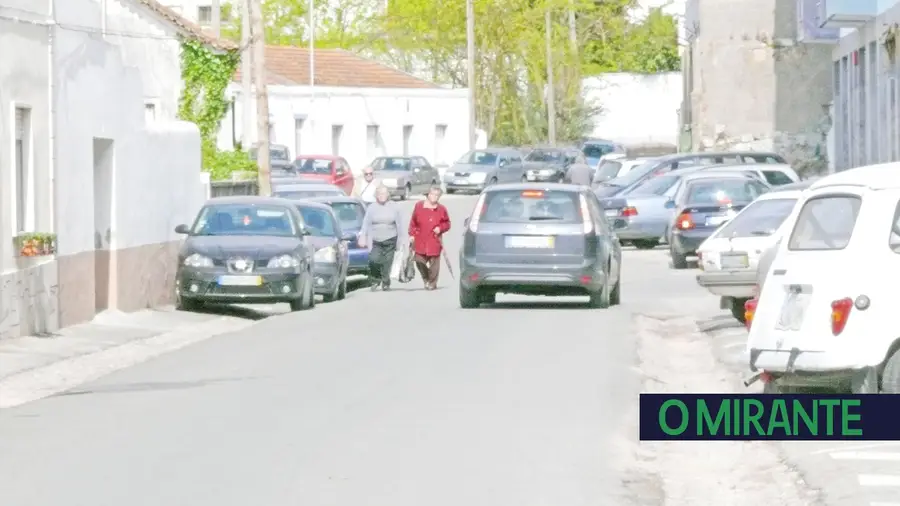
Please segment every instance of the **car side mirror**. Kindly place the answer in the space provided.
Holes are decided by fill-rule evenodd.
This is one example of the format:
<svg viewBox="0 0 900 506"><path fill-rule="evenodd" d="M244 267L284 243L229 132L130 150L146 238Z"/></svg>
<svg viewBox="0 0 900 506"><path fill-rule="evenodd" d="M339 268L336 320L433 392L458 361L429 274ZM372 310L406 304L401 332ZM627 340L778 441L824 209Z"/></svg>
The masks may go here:
<svg viewBox="0 0 900 506"><path fill-rule="evenodd" d="M175 233L185 235L189 235L190 231L188 226L184 224L179 224L174 229Z"/></svg>
<svg viewBox="0 0 900 506"><path fill-rule="evenodd" d="M668 200L665 204L665 208L668 209L675 209L676 205L674 201L675 200Z"/></svg>
<svg viewBox="0 0 900 506"><path fill-rule="evenodd" d="M471 218L465 218L465 219L463 223L463 228L467 228L466 229L469 227L470 219Z"/></svg>
<svg viewBox="0 0 900 506"><path fill-rule="evenodd" d="M311 235L311 233L307 227L305 226L301 226L298 233L299 237L303 237Z"/></svg>

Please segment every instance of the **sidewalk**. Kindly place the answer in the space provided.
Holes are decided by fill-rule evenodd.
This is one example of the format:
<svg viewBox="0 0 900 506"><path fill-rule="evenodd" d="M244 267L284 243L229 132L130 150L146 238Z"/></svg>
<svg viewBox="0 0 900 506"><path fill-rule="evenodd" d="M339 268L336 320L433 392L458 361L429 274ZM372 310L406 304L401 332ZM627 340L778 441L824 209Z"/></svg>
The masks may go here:
<svg viewBox="0 0 900 506"><path fill-rule="evenodd" d="M239 330L252 325L255 321L278 311L273 307L258 311L237 307L206 313L189 313L166 307L129 313L110 311L100 313L90 322L61 329L50 337L22 337L0 341L0 409L15 406L57 393L115 371L220 334Z"/></svg>

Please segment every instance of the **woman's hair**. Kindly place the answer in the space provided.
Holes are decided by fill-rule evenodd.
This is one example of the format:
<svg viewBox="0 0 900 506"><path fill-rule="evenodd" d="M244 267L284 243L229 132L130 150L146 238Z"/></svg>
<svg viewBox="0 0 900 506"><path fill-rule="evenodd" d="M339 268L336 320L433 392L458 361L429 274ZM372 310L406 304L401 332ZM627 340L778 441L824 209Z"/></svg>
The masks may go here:
<svg viewBox="0 0 900 506"><path fill-rule="evenodd" d="M439 193L437 194L441 194L443 193L443 189L439 186L437 185L435 185L430 187L428 193L435 192Z"/></svg>

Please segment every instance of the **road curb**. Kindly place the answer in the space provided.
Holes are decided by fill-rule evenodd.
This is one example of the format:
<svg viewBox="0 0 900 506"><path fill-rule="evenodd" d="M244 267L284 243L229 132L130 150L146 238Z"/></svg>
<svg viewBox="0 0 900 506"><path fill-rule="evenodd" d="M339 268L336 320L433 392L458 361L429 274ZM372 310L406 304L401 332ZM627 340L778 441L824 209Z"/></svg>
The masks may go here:
<svg viewBox="0 0 900 506"><path fill-rule="evenodd" d="M127 342L120 345L94 352L64 359L45 366L17 373L0 380L0 410L32 402L59 393L109 374L138 364L166 353L171 352L222 334L238 331L254 325L258 322L227 316L222 316L211 321L189 326L147 338Z"/></svg>

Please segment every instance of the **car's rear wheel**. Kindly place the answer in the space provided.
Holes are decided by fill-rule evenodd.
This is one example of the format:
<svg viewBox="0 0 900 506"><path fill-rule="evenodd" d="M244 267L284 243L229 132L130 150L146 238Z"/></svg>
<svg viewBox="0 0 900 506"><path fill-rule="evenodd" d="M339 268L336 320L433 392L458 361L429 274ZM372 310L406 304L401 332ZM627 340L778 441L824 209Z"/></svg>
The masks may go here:
<svg viewBox="0 0 900 506"><path fill-rule="evenodd" d="M670 254L672 261L672 265L674 269L685 269L688 267L686 255L677 252L674 247L670 245Z"/></svg>
<svg viewBox="0 0 900 506"><path fill-rule="evenodd" d="M484 292L479 295L480 302L483 304L494 304L496 301L496 292Z"/></svg>
<svg viewBox="0 0 900 506"><path fill-rule="evenodd" d="M638 249L643 250L647 250L655 248L659 243L659 239L645 239L641 240L635 240L631 243Z"/></svg>
<svg viewBox="0 0 900 506"><path fill-rule="evenodd" d="M746 323L745 312L745 303L750 299L740 298L732 298L731 301L731 307L730 307L733 317L741 323L744 324Z"/></svg>
<svg viewBox="0 0 900 506"><path fill-rule="evenodd" d="M599 290L590 294L589 305L593 308L607 309L611 303L611 291L608 282L608 278L606 278L604 282L603 287Z"/></svg>
<svg viewBox="0 0 900 506"><path fill-rule="evenodd" d="M621 302L621 273L612 289L610 295L610 305L619 305Z"/></svg>
<svg viewBox="0 0 900 506"><path fill-rule="evenodd" d="M481 300L477 289L469 289L460 284L459 289L459 301L460 307L465 309L476 308L480 306Z"/></svg>
<svg viewBox="0 0 900 506"><path fill-rule="evenodd" d="M900 394L900 349L897 349L887 360L881 378L881 392L891 394Z"/></svg>
<svg viewBox="0 0 900 506"><path fill-rule="evenodd" d="M405 201L409 199L411 192L411 186L412 185L408 184L404 187L404 192L401 196L400 199Z"/></svg>

